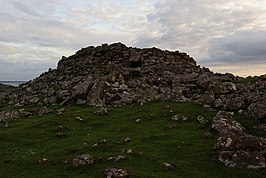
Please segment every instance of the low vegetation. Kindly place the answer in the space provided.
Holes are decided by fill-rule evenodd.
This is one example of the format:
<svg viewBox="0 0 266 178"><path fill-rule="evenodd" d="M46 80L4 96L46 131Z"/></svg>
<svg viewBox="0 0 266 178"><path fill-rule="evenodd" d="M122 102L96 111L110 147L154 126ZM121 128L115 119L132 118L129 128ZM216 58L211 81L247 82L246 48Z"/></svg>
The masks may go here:
<svg viewBox="0 0 266 178"><path fill-rule="evenodd" d="M215 154L213 147L216 141L218 135L210 128L210 122L206 126L201 126L197 121L197 116L201 114L205 118L211 121L218 111L208 111L197 103L153 102L142 106L138 105L129 105L118 108L110 107L107 115L99 116L95 114L97 107L89 107L85 105L75 105L66 107L67 111L63 115L59 116L53 113L47 114L40 117L36 116L11 122L7 128L1 122L0 135L0 177L6 178L37 177L39 178L72 177L104 177L104 171L108 168L120 168L127 169L133 178L160 178L165 177L169 178L184 177L209 177L213 178L226 177L262 177L266 174L266 170L241 170L228 168L213 159ZM263 137L266 137L266 133L253 128L259 121L242 118L239 116L235 116L251 134ZM94 164L76 167L71 164L74 157L83 154L89 154L96 158ZM177 121L170 119L177 114L181 114L189 117L190 119L186 121ZM117 161L107 160L111 156L117 156L122 154L126 159ZM91 146L100 140L105 140L106 142L97 146ZM171 168L165 166L166 162L175 165ZM203 136L207 132L212 133L207 137ZM50 106L50 109L56 109L58 106ZM6 110L11 108L5 107Z"/></svg>

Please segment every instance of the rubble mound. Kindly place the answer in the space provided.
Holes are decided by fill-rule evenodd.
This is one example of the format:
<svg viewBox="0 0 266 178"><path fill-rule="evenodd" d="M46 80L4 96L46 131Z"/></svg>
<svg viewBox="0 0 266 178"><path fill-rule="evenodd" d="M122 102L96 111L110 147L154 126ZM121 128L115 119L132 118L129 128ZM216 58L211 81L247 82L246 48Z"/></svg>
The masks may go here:
<svg viewBox="0 0 266 178"><path fill-rule="evenodd" d="M96 47L90 46L77 51L74 55L67 57L63 57L58 63L57 69L50 69L35 79L19 86L19 90L9 103L20 106L31 104L59 104L63 105L68 104L86 104L95 106L112 105L118 105L134 103L144 103L157 100L188 101L197 101L206 106L231 111L237 111L245 113L251 117L261 119L266 117L265 109L266 105L266 96L265 92L266 84L265 76L254 78L255 82L243 84L237 81L244 79L230 74L219 74L211 72L208 68L201 68L192 57L185 53L177 51L162 50L157 48L149 48L143 49L128 47L121 43L115 43L110 45L106 44Z"/></svg>

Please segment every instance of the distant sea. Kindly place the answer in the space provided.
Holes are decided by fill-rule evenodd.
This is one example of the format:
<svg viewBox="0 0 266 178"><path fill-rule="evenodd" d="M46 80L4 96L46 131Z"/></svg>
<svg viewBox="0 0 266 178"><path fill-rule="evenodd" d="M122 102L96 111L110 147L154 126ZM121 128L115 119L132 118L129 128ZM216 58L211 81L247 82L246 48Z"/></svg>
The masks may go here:
<svg viewBox="0 0 266 178"><path fill-rule="evenodd" d="M16 86L20 86L18 85L24 83L27 81L0 81L1 84L9 85Z"/></svg>

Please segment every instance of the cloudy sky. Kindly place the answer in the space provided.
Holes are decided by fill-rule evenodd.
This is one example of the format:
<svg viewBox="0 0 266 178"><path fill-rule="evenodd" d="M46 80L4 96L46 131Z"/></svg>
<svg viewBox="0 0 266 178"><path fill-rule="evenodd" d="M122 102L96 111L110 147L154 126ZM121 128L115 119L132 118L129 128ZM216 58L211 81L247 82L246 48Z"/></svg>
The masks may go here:
<svg viewBox="0 0 266 178"><path fill-rule="evenodd" d="M260 0L146 0L44 0L0 0L1 5L0 10L0 80L31 80L49 68L55 68L62 55L68 56L83 47L105 43L122 42L128 46L145 47L158 47L163 49L184 51L194 58L201 66L205 66L216 72L227 72L242 76L266 74L266 0Z"/></svg>

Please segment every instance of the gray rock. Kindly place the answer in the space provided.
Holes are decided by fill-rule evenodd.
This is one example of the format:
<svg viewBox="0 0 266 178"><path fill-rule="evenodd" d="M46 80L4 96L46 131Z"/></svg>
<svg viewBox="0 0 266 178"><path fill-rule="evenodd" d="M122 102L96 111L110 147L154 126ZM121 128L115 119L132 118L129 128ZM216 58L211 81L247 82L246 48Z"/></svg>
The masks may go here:
<svg viewBox="0 0 266 178"><path fill-rule="evenodd" d="M101 107L95 111L95 115L96 114L99 116L107 115L108 113L108 109L103 107Z"/></svg>
<svg viewBox="0 0 266 178"><path fill-rule="evenodd" d="M78 166L82 166L86 165L93 164L95 159L91 155L85 154L82 155L74 157L74 159L72 161L72 165L78 167Z"/></svg>
<svg viewBox="0 0 266 178"><path fill-rule="evenodd" d="M234 150L230 151L222 151L218 152L218 160L226 165L226 166L234 168L247 169L261 169L266 167L265 163L265 159L261 153L256 151L247 151L237 150Z"/></svg>
<svg viewBox="0 0 266 178"><path fill-rule="evenodd" d="M241 124L236 121L234 121L232 117L228 112L221 111L220 110L214 118L212 122L212 123L211 127L215 130L220 133L227 131L237 132L242 133L246 130L245 129Z"/></svg>
<svg viewBox="0 0 266 178"><path fill-rule="evenodd" d="M90 75L84 82L77 85L73 87L72 96L72 98L86 99L89 91L93 86L94 85L93 80L93 79Z"/></svg>
<svg viewBox="0 0 266 178"><path fill-rule="evenodd" d="M261 138L249 135L243 133L239 133L233 132L227 131L229 132L225 132L221 133L214 147L217 150L237 150L256 151L266 151L266 139Z"/></svg>
<svg viewBox="0 0 266 178"><path fill-rule="evenodd" d="M56 109L55 112L57 116L59 116L63 115L66 111L66 109L64 108L58 108L60 109Z"/></svg>
<svg viewBox="0 0 266 178"><path fill-rule="evenodd" d="M69 98L71 94L70 93L68 90L58 90L56 93L57 98L60 100L65 100Z"/></svg>
<svg viewBox="0 0 266 178"><path fill-rule="evenodd" d="M234 83L230 82L215 82L213 83L209 86L208 91L214 93L216 95L226 94L235 92L237 89Z"/></svg>
<svg viewBox="0 0 266 178"><path fill-rule="evenodd" d="M108 157L108 160L111 160L115 162L122 160L125 160L126 158L126 157L122 155L117 155L119 156L114 156Z"/></svg>
<svg viewBox="0 0 266 178"><path fill-rule="evenodd" d="M179 115L174 115L172 118L172 120L181 121L186 121L190 118L188 117L183 115L177 114Z"/></svg>
<svg viewBox="0 0 266 178"><path fill-rule="evenodd" d="M266 119L266 102L259 102L255 103L252 103L248 108L247 115L252 118L257 119Z"/></svg>
<svg viewBox="0 0 266 178"><path fill-rule="evenodd" d="M109 168L111 169L107 169L106 168L105 173L106 178L118 178L129 177L129 174L127 170L118 168Z"/></svg>
<svg viewBox="0 0 266 178"><path fill-rule="evenodd" d="M41 116L45 114L51 113L53 111L47 108L48 107L43 107L39 109L38 108L37 113L40 117Z"/></svg>
<svg viewBox="0 0 266 178"><path fill-rule="evenodd" d="M44 98L44 100L43 100L45 104L54 104L58 102L56 101L58 101L56 96L50 96L52 97Z"/></svg>
<svg viewBox="0 0 266 178"><path fill-rule="evenodd" d="M104 139L100 140L93 144L92 147L96 147L100 145L102 145L106 143L106 141L107 140Z"/></svg>
<svg viewBox="0 0 266 178"><path fill-rule="evenodd" d="M222 107L227 110L232 111L240 110L240 109L245 107L246 104L245 103L243 96L239 95L231 95L229 99L227 99L224 106Z"/></svg>
<svg viewBox="0 0 266 178"><path fill-rule="evenodd" d="M101 81L95 81L95 83L91 89L90 90L87 97L87 104L96 106L100 106L104 105L105 101L105 95L107 84L105 82Z"/></svg>
<svg viewBox="0 0 266 178"><path fill-rule="evenodd" d="M197 118L197 121L202 125L206 125L204 124L208 123L208 120L203 117L204 116L199 115Z"/></svg>

